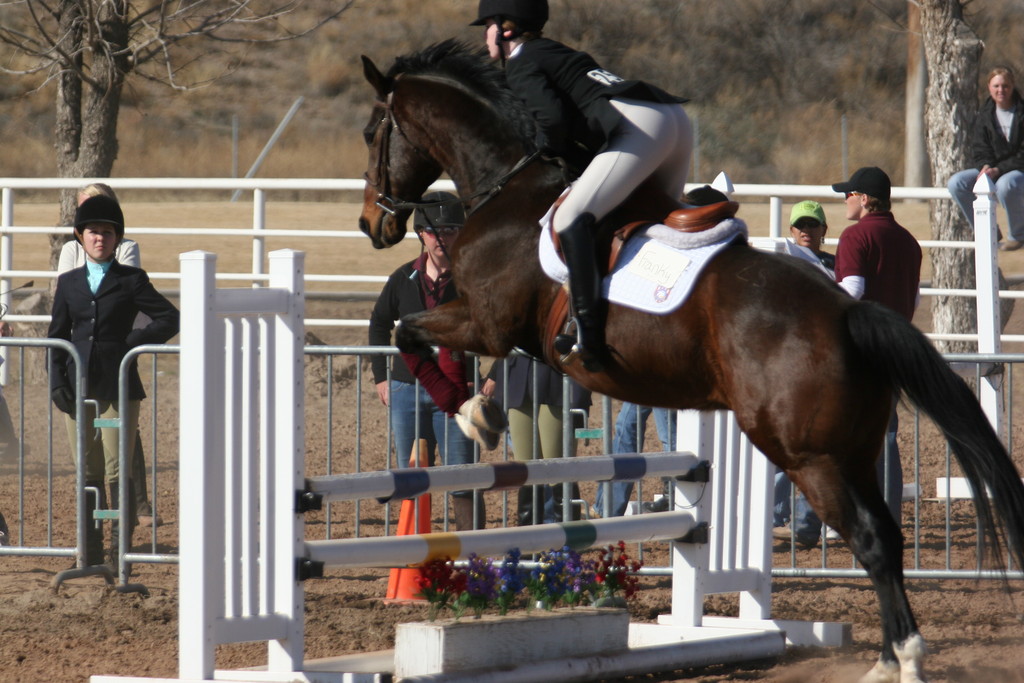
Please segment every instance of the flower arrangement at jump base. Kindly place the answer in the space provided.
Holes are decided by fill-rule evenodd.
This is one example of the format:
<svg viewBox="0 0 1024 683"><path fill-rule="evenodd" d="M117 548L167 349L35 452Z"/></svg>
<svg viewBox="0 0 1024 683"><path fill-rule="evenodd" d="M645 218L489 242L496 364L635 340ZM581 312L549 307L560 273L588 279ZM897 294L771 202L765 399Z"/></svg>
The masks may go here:
<svg viewBox="0 0 1024 683"><path fill-rule="evenodd" d="M501 616L518 607L531 608L536 605L548 610L561 606L572 607L585 605L625 607L625 601L636 593L641 563L627 557L624 541L602 548L597 559L586 559L567 546L557 550L553 549L539 554L536 566L526 575L520 567L521 552L516 548L508 551L499 564L471 553L466 567L459 567L450 559L437 559L424 564L417 582L420 589L419 595L430 602L429 620L434 621L444 609L450 609L457 620L470 610L477 619L493 606Z"/></svg>

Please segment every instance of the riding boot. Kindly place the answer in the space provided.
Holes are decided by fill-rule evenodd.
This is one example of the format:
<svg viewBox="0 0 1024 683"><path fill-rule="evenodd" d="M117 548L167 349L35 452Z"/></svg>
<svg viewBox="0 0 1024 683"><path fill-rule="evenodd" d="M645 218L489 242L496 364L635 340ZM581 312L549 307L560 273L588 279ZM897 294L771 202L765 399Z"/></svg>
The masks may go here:
<svg viewBox="0 0 1024 683"><path fill-rule="evenodd" d="M534 507L534 486L523 486L518 489L517 496L517 503L516 526L528 526L534 524L536 517ZM543 498L540 503L543 505Z"/></svg>
<svg viewBox="0 0 1024 683"><path fill-rule="evenodd" d="M576 324L576 338L569 334L559 334L555 341L555 349L564 356L577 351L587 371L601 372L606 351L604 330L605 304L601 294L601 277L598 270L594 237L594 216L588 212L578 216L568 228L558 233L561 249L569 274L569 288L573 314Z"/></svg>
<svg viewBox="0 0 1024 683"><path fill-rule="evenodd" d="M94 519L94 511L106 508L106 499L103 482L86 482L85 500L86 504L85 552L84 559L85 566L96 566L104 563L104 543L102 522Z"/></svg>
<svg viewBox="0 0 1024 683"><path fill-rule="evenodd" d="M131 470L131 479L134 486L134 493L133 498L138 515L153 516L151 503L148 498L148 485L144 452L140 434L137 433L130 464Z"/></svg>
<svg viewBox="0 0 1024 683"><path fill-rule="evenodd" d="M551 486L552 492L554 513L557 522L562 522L564 518L563 484L559 483ZM581 516L579 508L570 502L571 511L570 516L571 521L579 521ZM577 483L572 483L572 499L576 500L581 498L580 491Z"/></svg>
<svg viewBox="0 0 1024 683"><path fill-rule="evenodd" d="M127 535L129 551L136 521L136 516L133 481L129 478L128 487L128 507L125 520L114 520L111 525L111 544L107 559L107 564L114 572L118 572L119 549L120 535L122 531ZM111 480L110 485L110 501L112 510L119 509L120 496L118 480ZM129 574L132 572L129 564Z"/></svg>
<svg viewBox="0 0 1024 683"><path fill-rule="evenodd" d="M485 509L483 497L480 492L474 492L472 497L453 497L452 502L455 527L457 531L473 530L475 528L484 528L485 524ZM474 527L474 507L476 510L476 516L479 521L476 527Z"/></svg>

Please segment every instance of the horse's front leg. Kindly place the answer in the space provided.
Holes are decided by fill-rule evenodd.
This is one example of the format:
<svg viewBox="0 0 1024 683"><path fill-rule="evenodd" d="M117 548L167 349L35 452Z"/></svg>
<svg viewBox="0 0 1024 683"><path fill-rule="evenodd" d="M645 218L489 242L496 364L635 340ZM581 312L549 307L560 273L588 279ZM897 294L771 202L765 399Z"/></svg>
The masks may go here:
<svg viewBox="0 0 1024 683"><path fill-rule="evenodd" d="M465 389L465 378L461 361L454 365L454 356L443 354L435 361L432 347L438 345L450 351L479 351L467 307L458 300L432 310L407 316L401 321L396 331L396 344L403 353L419 356L420 362L410 363L410 369L424 385L437 405L455 417L457 424L466 436L478 442L483 450L492 450L498 445L500 435L508 427L503 411L491 398L478 393L464 401L460 396ZM457 383L463 389L451 390L453 375L458 375Z"/></svg>
<svg viewBox="0 0 1024 683"><path fill-rule="evenodd" d="M400 321L395 334L396 345L402 352L415 354L423 358L431 357L435 345L458 351L469 351L488 355L470 316L468 307L461 298L433 309L406 316Z"/></svg>

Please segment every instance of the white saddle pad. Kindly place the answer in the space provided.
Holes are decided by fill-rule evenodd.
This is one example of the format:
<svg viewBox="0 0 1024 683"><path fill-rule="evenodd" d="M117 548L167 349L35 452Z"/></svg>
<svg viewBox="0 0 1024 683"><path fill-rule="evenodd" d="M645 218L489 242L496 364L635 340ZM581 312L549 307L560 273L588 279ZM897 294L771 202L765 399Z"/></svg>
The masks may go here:
<svg viewBox="0 0 1024 683"><path fill-rule="evenodd" d="M747 227L741 219L726 219L710 230L694 234L681 232L660 224L642 229L627 241L614 270L603 282L603 294L608 301L651 313L664 315L681 306L689 294L697 277L705 266L717 253L737 240L747 238ZM564 283L568 276L567 268L556 253L549 231L545 228L540 239L539 256L544 273L557 282Z"/></svg>

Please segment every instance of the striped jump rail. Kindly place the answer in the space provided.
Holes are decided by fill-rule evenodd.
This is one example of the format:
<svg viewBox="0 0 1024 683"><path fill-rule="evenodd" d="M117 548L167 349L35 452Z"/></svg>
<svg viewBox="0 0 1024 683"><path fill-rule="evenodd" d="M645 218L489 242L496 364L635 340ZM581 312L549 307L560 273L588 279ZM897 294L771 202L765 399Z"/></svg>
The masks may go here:
<svg viewBox="0 0 1024 683"><path fill-rule="evenodd" d="M324 567L348 567L359 568L412 566L438 559L467 559L471 553L483 557L502 557L509 549L518 548L524 553L533 553L566 546L578 551L623 541L632 543L653 541L706 542L706 525L697 523L689 510L603 519L494 529L397 536L311 541L304 543L306 556L300 562L300 575L304 578L321 576Z"/></svg>
<svg viewBox="0 0 1024 683"><path fill-rule="evenodd" d="M325 476L305 479L305 490L299 493L299 510L319 509L322 502L337 502L374 498L381 502L413 498L428 493L473 489L490 490L514 489L522 486L584 481L634 481L649 477L673 477L681 481L706 482L709 465L692 454L683 452L656 453L598 456L413 468Z"/></svg>

